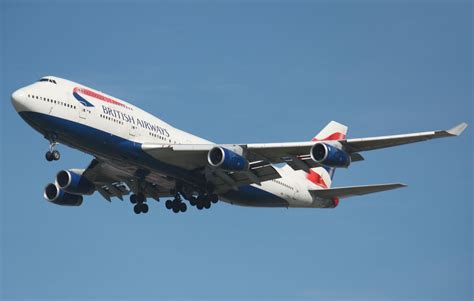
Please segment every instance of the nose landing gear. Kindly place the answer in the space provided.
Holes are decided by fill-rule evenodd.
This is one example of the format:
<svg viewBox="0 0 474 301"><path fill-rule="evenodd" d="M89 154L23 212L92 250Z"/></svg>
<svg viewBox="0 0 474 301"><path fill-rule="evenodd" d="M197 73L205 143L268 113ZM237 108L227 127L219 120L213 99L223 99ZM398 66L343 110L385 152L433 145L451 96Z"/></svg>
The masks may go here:
<svg viewBox="0 0 474 301"><path fill-rule="evenodd" d="M60 155L59 151L55 150L51 151L47 151L45 155L46 160L50 162L51 161L56 161L60 159Z"/></svg>
<svg viewBox="0 0 474 301"><path fill-rule="evenodd" d="M57 144L55 136L49 136L45 137L49 140L49 150L46 152L45 157L47 161L55 161L59 160L61 156L59 151L57 150L56 149Z"/></svg>

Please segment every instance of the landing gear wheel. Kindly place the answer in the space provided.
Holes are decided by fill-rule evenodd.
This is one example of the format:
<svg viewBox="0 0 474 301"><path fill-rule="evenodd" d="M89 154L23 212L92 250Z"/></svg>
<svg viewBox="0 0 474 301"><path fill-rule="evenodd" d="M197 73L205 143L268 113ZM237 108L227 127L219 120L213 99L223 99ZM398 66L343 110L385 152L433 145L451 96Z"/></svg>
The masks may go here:
<svg viewBox="0 0 474 301"><path fill-rule="evenodd" d="M210 209L211 205L211 201L207 200L204 202L204 208L209 209Z"/></svg>
<svg viewBox="0 0 474 301"><path fill-rule="evenodd" d="M46 160L50 162L54 160L53 153L49 151L47 151L45 155Z"/></svg>
<svg viewBox="0 0 474 301"><path fill-rule="evenodd" d="M180 208L177 206L173 206L172 211L175 213L179 213L180 212Z"/></svg>
<svg viewBox="0 0 474 301"><path fill-rule="evenodd" d="M49 149L46 153L45 156L47 161L55 161L60 159L60 155L59 151L56 150L57 142L57 136L54 134L49 134L45 135L45 137L49 142Z"/></svg>
<svg viewBox="0 0 474 301"><path fill-rule="evenodd" d="M132 194L130 197L130 201L132 204L136 204L134 206L134 211L136 214L143 213L147 213L149 209L148 205L146 203L145 205L146 199L146 197L141 193L137 193L139 194Z"/></svg>
<svg viewBox="0 0 474 301"><path fill-rule="evenodd" d="M187 205L185 203L181 203L179 207L180 211L184 213L184 211L185 213L187 209Z"/></svg>
<svg viewBox="0 0 474 301"><path fill-rule="evenodd" d="M210 201L215 204L216 203L218 202L218 196L215 194L213 194L209 196Z"/></svg>
<svg viewBox="0 0 474 301"><path fill-rule="evenodd" d="M60 157L60 152L56 150L55 150L53 151L52 152L52 156L53 160L57 161L58 160L59 160L61 156Z"/></svg>
<svg viewBox="0 0 474 301"><path fill-rule="evenodd" d="M202 210L204 207L202 202L198 202L196 205L196 207L198 210Z"/></svg>
<svg viewBox="0 0 474 301"><path fill-rule="evenodd" d="M165 203L166 208L170 210L171 208L172 210L173 205L171 200L167 200Z"/></svg>
<svg viewBox="0 0 474 301"><path fill-rule="evenodd" d="M136 214L140 214L142 211L141 204L136 204L134 207L134 213Z"/></svg>
<svg viewBox="0 0 474 301"><path fill-rule="evenodd" d="M146 198L145 197L142 193L138 193L137 195L136 193L136 197L137 203L142 203L146 202Z"/></svg>
<svg viewBox="0 0 474 301"><path fill-rule="evenodd" d="M197 201L195 197L191 197L189 200L190 205L192 206L196 206Z"/></svg>

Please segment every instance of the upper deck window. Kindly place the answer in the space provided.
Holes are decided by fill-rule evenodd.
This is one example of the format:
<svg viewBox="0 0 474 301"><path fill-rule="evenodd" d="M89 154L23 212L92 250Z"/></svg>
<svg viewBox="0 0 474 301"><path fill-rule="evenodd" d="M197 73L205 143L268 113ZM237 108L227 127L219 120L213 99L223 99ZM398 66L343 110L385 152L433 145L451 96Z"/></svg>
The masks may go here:
<svg viewBox="0 0 474 301"><path fill-rule="evenodd" d="M40 78L42 79L38 80L38 82L48 82L52 83L57 84L55 80L54 79L44 78Z"/></svg>

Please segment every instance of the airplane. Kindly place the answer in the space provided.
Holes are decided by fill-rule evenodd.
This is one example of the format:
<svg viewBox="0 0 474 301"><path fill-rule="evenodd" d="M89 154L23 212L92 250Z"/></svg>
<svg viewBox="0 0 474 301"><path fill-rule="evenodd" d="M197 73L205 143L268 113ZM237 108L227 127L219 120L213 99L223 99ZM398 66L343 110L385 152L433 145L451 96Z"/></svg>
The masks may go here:
<svg viewBox="0 0 474 301"><path fill-rule="evenodd" d="M11 97L13 106L23 120L48 140L49 148L45 155L47 162L61 159L57 144L64 144L94 157L86 169L64 169L57 173L54 183L47 184L44 190L44 198L52 204L67 206L81 206L84 197L97 192L109 202L115 197L121 200L128 194L136 214L149 212L147 200L167 198L164 207L176 213L187 211L186 201L199 210L208 209L219 200L234 205L258 207L307 208L336 208L341 199L399 188L407 186L399 183L343 187L331 187L336 168L347 168L353 163L364 160L362 152L433 139L460 135L468 125L464 122L448 130L433 131L377 137L350 139L346 138L348 127L332 120L311 141L276 143L217 144L173 127L169 124L147 112L125 101L81 84L54 76L46 76L33 83L13 92Z"/></svg>

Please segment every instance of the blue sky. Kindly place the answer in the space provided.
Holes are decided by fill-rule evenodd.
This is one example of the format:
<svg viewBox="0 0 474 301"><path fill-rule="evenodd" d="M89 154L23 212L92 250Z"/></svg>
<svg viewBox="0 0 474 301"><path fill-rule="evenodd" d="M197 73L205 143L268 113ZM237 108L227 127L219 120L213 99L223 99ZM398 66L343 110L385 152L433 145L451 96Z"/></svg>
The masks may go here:
<svg viewBox="0 0 474 301"><path fill-rule="evenodd" d="M1 277L0 298L7 300L42 299L149 299L256 300L265 299L296 300L472 300L472 180L472 126L460 137L366 153L366 161L336 172L334 186L395 182L407 183L409 188L346 200L333 210L275 209L252 209L219 203L208 211L191 210L178 216L165 209L163 203L151 203L149 215L134 215L129 201L107 203L97 195L88 198L80 208L65 208L48 204L42 197L42 189L60 169L85 167L92 157L61 146L62 160L50 164L44 160L47 142L23 122L10 104L10 92L49 74L74 80L134 103L178 127L220 143L307 141L332 119L348 125L350 138L448 128L462 121L473 124L472 2L430 1L396 3L391 1L283 2L167 2L104 2L8 1L1 4L1 216Z"/></svg>

